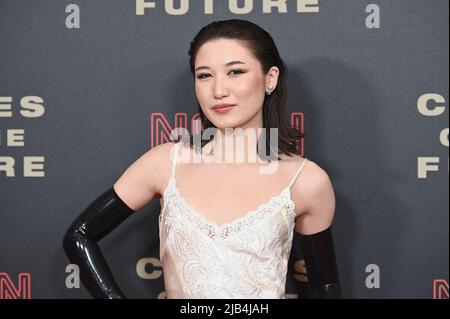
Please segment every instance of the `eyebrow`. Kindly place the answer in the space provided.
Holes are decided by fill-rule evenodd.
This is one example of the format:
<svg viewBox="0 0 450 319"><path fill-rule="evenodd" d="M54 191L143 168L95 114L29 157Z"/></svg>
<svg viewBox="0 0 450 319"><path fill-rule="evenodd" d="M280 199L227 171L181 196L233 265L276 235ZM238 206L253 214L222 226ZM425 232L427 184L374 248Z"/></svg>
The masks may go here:
<svg viewBox="0 0 450 319"><path fill-rule="evenodd" d="M226 67L236 64L245 64L244 62L240 61L232 61L225 64ZM207 66L200 66L195 69L195 71L197 71L203 69L211 69Z"/></svg>

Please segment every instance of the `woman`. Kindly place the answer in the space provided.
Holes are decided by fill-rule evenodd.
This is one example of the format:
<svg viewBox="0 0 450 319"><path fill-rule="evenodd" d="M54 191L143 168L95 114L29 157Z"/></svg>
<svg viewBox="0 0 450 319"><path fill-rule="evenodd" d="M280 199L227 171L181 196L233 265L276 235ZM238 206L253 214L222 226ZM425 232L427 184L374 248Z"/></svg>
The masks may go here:
<svg viewBox="0 0 450 319"><path fill-rule="evenodd" d="M287 70L270 35L256 24L243 20L234 19L214 22L201 29L192 42L189 50L191 71L194 77L202 127L215 133L195 145L193 135L188 139L188 143L166 143L153 148L133 163L111 187L82 212L66 232L63 245L70 262L80 265L81 280L95 298L126 298L115 281L96 243L114 229L124 220L146 205L155 197L160 197L162 210L159 217L160 249L167 298L284 298L286 274L294 230L299 232L307 270L311 298L340 298L340 289L331 231L335 202L333 188L326 172L312 161L296 155L298 142L303 136L298 130L289 127L286 112L287 93L286 76ZM228 143L240 138L239 129L256 132L253 139L249 137L241 143ZM208 162L193 163L182 159L193 158L199 151ZM262 128L278 128L275 138ZM266 156L260 148L269 149L269 161L258 161ZM273 174L260 174L263 167ZM233 154L241 160L238 164ZM253 163L255 157L259 163Z"/></svg>

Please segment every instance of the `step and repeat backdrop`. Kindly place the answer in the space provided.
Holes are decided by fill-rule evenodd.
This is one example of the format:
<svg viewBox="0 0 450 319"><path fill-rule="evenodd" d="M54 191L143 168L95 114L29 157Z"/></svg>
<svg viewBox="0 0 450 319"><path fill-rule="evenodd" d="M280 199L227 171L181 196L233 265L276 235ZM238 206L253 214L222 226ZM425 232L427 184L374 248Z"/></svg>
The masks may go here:
<svg viewBox="0 0 450 319"><path fill-rule="evenodd" d="M124 0L30 1L0 0L0 298L91 298L62 250L62 238L69 224L92 201L115 182L129 165L150 148L170 140L170 131L177 127L191 128L190 123L198 114L198 105L188 61L188 45L200 28L214 21L236 18L249 20L261 26L271 34L288 69L288 108L291 125L306 133L300 154L314 161L330 175L336 195L336 209L333 232L342 291L344 298L448 298L449 248L449 165L448 146L449 2L445 0L286 0L282 1L248 0ZM100 247L120 287L129 298L165 298L162 268L159 257L158 217L161 207L156 198L101 241ZM298 236L295 232L286 285L286 298L305 298L307 278Z"/></svg>

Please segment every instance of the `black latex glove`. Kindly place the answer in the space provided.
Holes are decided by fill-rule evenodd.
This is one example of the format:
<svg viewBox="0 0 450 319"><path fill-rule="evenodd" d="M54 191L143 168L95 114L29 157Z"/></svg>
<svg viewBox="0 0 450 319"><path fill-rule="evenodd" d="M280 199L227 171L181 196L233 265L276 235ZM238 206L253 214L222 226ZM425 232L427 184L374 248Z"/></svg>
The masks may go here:
<svg viewBox="0 0 450 319"><path fill-rule="evenodd" d="M331 226L330 227L318 233L310 235L300 235L301 245L303 251L309 286L309 295L310 299L337 299L341 298L341 292L339 283L338 272L332 235Z"/></svg>
<svg viewBox="0 0 450 319"><path fill-rule="evenodd" d="M112 186L97 198L78 216L65 233L63 241L63 247L65 252L71 263L78 265L80 270L80 278L83 284L94 298L111 299L126 299L126 297L122 292L115 281L102 253L99 248L97 242L109 233L134 212L118 196Z"/></svg>

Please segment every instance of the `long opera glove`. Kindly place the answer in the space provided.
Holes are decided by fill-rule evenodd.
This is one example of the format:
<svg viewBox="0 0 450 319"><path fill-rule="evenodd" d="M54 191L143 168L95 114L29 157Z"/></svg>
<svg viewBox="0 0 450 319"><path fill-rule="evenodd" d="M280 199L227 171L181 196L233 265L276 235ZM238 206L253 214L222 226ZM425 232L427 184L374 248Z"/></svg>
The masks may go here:
<svg viewBox="0 0 450 319"><path fill-rule="evenodd" d="M110 187L90 204L74 221L67 230L64 236L63 243L63 248L71 263L78 265L80 270L80 279L89 292L94 298L105 299L127 299L115 281L102 253L99 248L98 242L131 215L135 212L125 204L117 195L113 187Z"/></svg>
<svg viewBox="0 0 450 319"><path fill-rule="evenodd" d="M301 246L303 251L308 278L309 290L309 295L310 299L337 299L341 298L341 292L332 235L331 226L330 227L318 233L310 235L300 235Z"/></svg>

